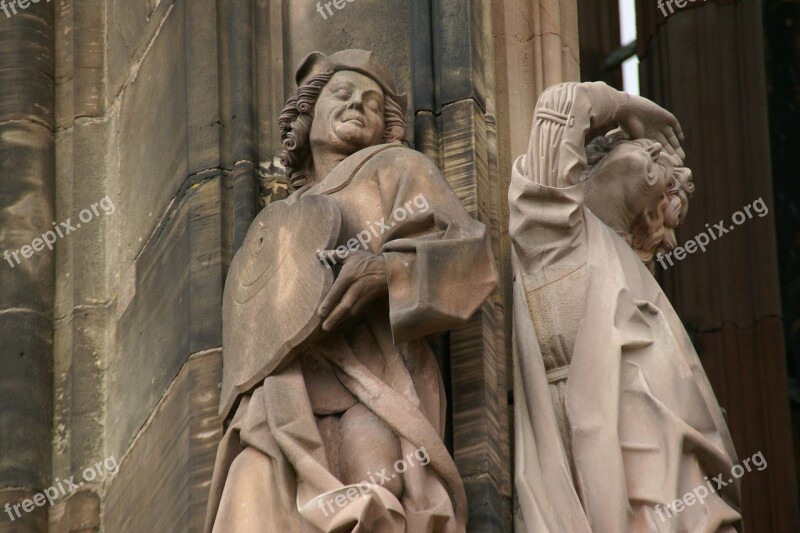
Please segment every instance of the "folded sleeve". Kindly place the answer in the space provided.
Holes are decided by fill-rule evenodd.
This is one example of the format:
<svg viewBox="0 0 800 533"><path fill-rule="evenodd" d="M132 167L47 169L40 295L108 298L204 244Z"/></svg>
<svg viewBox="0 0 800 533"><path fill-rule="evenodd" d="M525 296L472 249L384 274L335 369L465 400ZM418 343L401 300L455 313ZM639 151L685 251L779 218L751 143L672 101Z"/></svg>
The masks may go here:
<svg viewBox="0 0 800 533"><path fill-rule="evenodd" d="M590 83L564 83L552 86L542 93L535 108L531 135L525 161L528 167L526 174L532 180L544 186L563 188L578 184L582 173L586 168L586 157L584 148L585 136L591 129L611 122L616 109L624 103L625 95L600 82Z"/></svg>
<svg viewBox="0 0 800 533"><path fill-rule="evenodd" d="M560 275L566 275L586 262L584 203L584 194L581 176L587 167L584 143L586 134L593 128L611 121L613 112L622 102L613 100L625 96L602 83L565 83L552 86L542 93L535 109L528 151L514 163L509 194L510 221L509 229L514 249L523 272L528 273L557 268Z"/></svg>
<svg viewBox="0 0 800 533"><path fill-rule="evenodd" d="M390 319L394 341L398 343L460 326L468 320L491 293L497 284L496 268L486 227L466 212L459 199L433 163L424 155L409 149L399 147L380 154L373 160L385 218L391 228L383 234L380 250L385 259L389 291Z"/></svg>

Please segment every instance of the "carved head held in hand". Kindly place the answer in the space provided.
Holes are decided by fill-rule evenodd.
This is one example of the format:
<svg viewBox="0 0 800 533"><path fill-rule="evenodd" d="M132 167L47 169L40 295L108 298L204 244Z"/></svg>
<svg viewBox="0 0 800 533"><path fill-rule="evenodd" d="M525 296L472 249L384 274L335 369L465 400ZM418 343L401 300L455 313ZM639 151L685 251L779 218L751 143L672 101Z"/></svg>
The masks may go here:
<svg viewBox="0 0 800 533"><path fill-rule="evenodd" d="M600 219L620 234L634 249L648 268L653 269L654 259L658 253L667 253L676 247L675 229L684 219L688 210L688 201L694 190L691 171L681 165L680 158L666 153L659 142L648 139L631 140L627 134L620 130L615 130L606 135L595 138L586 148L588 168L583 178L588 206Z"/></svg>
<svg viewBox="0 0 800 533"><path fill-rule="evenodd" d="M297 72L298 93L288 100L279 120L283 147L282 162L290 176L292 190L322 180L335 165L358 150L383 143L405 142L406 128L405 118L406 96L397 94L393 77L371 52L353 49L334 53L330 57L316 51L305 58Z"/></svg>

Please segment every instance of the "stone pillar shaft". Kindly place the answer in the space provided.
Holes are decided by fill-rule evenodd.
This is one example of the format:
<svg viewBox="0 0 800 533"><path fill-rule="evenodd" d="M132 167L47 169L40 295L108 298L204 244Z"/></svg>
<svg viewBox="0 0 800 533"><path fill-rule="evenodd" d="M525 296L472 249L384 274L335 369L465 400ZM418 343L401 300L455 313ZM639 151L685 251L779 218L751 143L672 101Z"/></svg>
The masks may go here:
<svg viewBox="0 0 800 533"><path fill-rule="evenodd" d="M685 224L678 231L679 246L721 220L730 230L736 213L760 198L769 209L769 216L750 218L715 240L704 253L694 253L661 274L667 294L688 327L715 392L726 414L740 463L761 452L769 465L768 470L747 472L742 479L745 529L760 531L798 531L797 484L792 453L785 354L779 290L768 129L761 2L736 2L721 0L684 7L664 19L653 2L638 1L637 7L642 94L675 113L686 136L687 165L692 169L696 188Z"/></svg>
<svg viewBox="0 0 800 533"><path fill-rule="evenodd" d="M53 4L43 2L22 10L16 5L16 14L7 4L8 12L0 12L0 118L0 254L4 254L0 268L0 364L0 506L17 504L50 485L52 396L52 327L55 255L47 249L36 252L34 240L52 228L54 217L54 88ZM4 508L0 523L0 531L47 531L47 507L35 507L28 513L18 505L19 515L12 511L13 521Z"/></svg>

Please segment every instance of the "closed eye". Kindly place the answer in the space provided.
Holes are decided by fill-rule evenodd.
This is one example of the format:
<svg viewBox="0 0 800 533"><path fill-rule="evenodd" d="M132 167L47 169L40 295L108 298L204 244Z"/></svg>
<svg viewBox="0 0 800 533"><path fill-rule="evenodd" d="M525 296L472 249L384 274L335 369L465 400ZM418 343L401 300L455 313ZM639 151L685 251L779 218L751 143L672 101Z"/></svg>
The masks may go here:
<svg viewBox="0 0 800 533"><path fill-rule="evenodd" d="M345 87L338 87L333 91L333 95L338 98L345 99L350 98L351 94L350 90Z"/></svg>
<svg viewBox="0 0 800 533"><path fill-rule="evenodd" d="M371 109L377 112L381 112L382 110L382 106L380 101L376 98L369 98L365 100L365 105Z"/></svg>

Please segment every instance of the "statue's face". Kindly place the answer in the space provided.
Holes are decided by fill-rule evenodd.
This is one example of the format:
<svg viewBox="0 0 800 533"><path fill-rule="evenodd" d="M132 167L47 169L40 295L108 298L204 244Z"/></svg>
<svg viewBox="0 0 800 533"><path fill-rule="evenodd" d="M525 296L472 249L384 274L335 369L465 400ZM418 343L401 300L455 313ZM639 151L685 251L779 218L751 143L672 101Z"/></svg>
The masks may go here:
<svg viewBox="0 0 800 533"><path fill-rule="evenodd" d="M380 144L383 140L385 126L384 117L384 93L380 86L368 76L352 71L339 71L333 75L321 92L314 109L310 137L311 146L325 146L349 154L370 146Z"/></svg>
<svg viewBox="0 0 800 533"><path fill-rule="evenodd" d="M614 198L624 198L626 212L639 215L643 210L656 208L665 191L673 171L673 164L669 157L663 152L660 144L648 139L638 139L619 143L607 156L597 171L595 178L603 182L604 187L616 192Z"/></svg>

